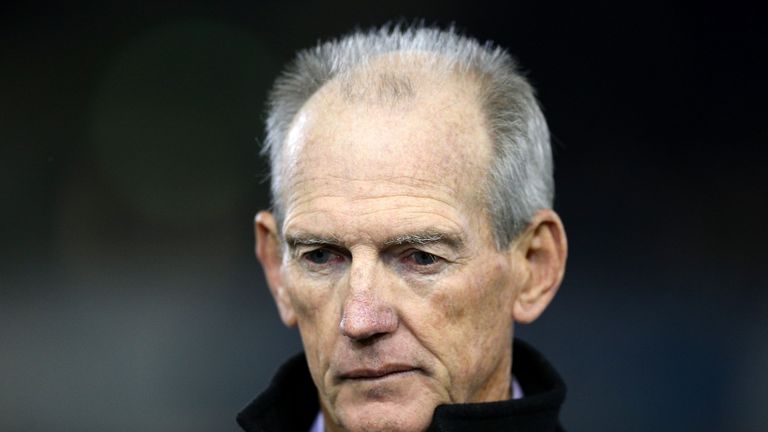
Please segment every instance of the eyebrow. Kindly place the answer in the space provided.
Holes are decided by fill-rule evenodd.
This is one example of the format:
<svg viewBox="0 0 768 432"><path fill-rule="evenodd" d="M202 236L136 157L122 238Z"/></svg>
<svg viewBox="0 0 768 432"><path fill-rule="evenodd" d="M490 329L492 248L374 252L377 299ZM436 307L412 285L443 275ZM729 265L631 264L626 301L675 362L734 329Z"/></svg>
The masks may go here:
<svg viewBox="0 0 768 432"><path fill-rule="evenodd" d="M421 246L441 243L445 244L454 249L462 249L464 245L464 240L460 235L456 234L432 230L426 230L409 233L405 233L385 240L381 243L383 247L387 247L409 245L416 245ZM290 250L294 250L300 247L317 246L328 246L345 247L345 242L338 237L333 235L322 235L307 233L298 233L294 234L286 234L285 241Z"/></svg>
<svg viewBox="0 0 768 432"><path fill-rule="evenodd" d="M425 231L419 232L408 233L389 239L384 242L384 246L388 247L392 246L413 245L426 245L439 243L443 243L453 248L458 249L462 248L464 244L463 238L458 235L446 233L438 231Z"/></svg>
<svg viewBox="0 0 768 432"><path fill-rule="evenodd" d="M298 233L298 234L285 235L285 241L289 248L294 249L301 246L330 245L342 246L343 242L338 237L334 236L317 235L305 233Z"/></svg>

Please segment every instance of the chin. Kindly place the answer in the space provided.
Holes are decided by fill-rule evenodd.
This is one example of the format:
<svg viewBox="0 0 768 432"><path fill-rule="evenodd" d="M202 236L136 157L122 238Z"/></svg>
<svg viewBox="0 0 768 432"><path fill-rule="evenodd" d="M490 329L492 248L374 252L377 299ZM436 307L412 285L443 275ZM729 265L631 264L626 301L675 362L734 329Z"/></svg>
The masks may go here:
<svg viewBox="0 0 768 432"><path fill-rule="evenodd" d="M371 431L387 431L418 432L426 430L431 422L435 407L440 403L438 399L421 380L392 380L395 382L380 383L376 384L364 383L349 386L341 391L334 405L336 416L343 430L354 432Z"/></svg>
<svg viewBox="0 0 768 432"><path fill-rule="evenodd" d="M407 404L381 403L370 403L369 406L359 406L339 418L344 430L352 432L370 432L374 431L389 432L420 432L425 431L431 422L434 408L419 410L415 409Z"/></svg>

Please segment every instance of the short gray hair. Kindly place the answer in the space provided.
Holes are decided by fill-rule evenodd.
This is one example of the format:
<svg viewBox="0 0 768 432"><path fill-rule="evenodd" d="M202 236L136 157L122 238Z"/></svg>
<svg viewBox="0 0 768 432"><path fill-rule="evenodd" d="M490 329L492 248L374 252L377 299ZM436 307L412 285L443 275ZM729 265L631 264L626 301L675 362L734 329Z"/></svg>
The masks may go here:
<svg viewBox="0 0 768 432"><path fill-rule="evenodd" d="M310 97L326 83L384 54L413 52L430 53L441 59L441 66L477 76L481 105L493 144L493 157L485 185L487 207L492 219L495 241L498 249L504 249L524 230L537 210L552 207L554 196L553 166L548 128L531 86L518 70L514 59L503 49L488 42L484 44L456 32L452 27L446 30L422 26L404 27L387 25L367 32L357 31L339 39L323 43L313 48L301 51L277 79L269 96L266 138L262 153L270 157L272 204L278 223L282 224L285 210L281 201L282 148L293 119Z"/></svg>

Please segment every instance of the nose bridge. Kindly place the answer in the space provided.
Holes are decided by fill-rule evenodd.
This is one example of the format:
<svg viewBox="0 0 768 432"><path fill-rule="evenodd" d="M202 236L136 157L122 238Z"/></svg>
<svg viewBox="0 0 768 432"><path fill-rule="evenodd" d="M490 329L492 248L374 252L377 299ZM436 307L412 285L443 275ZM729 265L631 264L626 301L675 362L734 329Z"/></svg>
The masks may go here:
<svg viewBox="0 0 768 432"><path fill-rule="evenodd" d="M379 270L378 256L371 251L363 250L353 254L349 277L349 287L350 297L360 296L368 293L373 294L375 283L375 279Z"/></svg>
<svg viewBox="0 0 768 432"><path fill-rule="evenodd" d="M360 340L369 338L376 335L394 332L398 325L397 315L391 304L387 300L384 271L377 257L372 254L363 254L353 258L348 280L348 285L340 322L340 332L351 339Z"/></svg>

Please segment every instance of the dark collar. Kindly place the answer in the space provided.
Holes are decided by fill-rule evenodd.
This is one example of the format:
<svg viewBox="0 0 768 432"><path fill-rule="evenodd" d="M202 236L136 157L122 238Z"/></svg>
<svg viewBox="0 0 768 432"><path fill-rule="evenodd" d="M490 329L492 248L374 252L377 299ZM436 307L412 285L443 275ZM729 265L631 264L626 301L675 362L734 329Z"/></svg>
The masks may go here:
<svg viewBox="0 0 768 432"><path fill-rule="evenodd" d="M525 393L522 399L485 403L441 405L436 408L430 431L452 432L469 431L505 431L528 432L562 431L558 418L560 407L564 400L566 391L564 382L544 357L529 345L516 339L513 350L513 372ZM308 432L319 411L316 389L313 383L303 354L298 354L287 361L279 370L266 390L261 394L237 416L238 423L247 432Z"/></svg>

